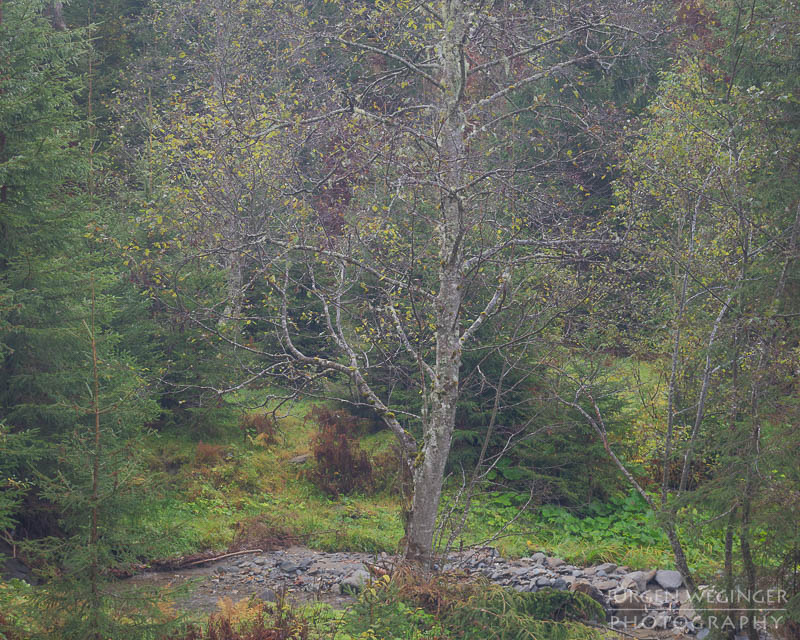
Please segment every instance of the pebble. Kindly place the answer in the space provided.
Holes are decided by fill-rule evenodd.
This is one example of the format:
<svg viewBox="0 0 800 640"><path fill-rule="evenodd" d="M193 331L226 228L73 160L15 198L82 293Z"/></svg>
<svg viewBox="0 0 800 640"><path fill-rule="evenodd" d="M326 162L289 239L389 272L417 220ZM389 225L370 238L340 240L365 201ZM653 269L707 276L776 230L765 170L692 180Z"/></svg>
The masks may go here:
<svg viewBox="0 0 800 640"><path fill-rule="evenodd" d="M610 612L626 610L629 618L627 628L632 629L636 626L660 629L694 638L703 639L705 629L695 627L687 591L682 586L682 578L678 572L669 570L633 571L626 567L606 562L593 567L583 568L568 564L563 560L538 551L529 557L511 561L503 559L492 547L451 554L442 565L447 569L462 572L469 576L483 575L494 583L519 592L533 592L549 588L562 591L573 590L589 594ZM385 554L378 556L362 553L325 553L297 547L282 551L254 554L245 558L223 561L208 576L206 593L222 596L253 594L264 600L275 601L280 590L309 593L309 597L328 594L335 598L345 597L360 590L371 578L364 563L376 564L390 570L395 559ZM610 617L609 624L615 628L624 629L625 623Z"/></svg>

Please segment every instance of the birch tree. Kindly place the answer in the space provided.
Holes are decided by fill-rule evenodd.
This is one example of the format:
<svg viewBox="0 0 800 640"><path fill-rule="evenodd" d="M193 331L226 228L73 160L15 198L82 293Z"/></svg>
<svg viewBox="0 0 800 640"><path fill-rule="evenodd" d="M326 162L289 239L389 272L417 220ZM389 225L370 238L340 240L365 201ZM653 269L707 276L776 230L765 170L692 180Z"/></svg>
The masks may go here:
<svg viewBox="0 0 800 640"><path fill-rule="evenodd" d="M569 173L600 153L604 140L599 123L611 107L592 107L582 99L590 83L613 73L616 65L654 38L656 22L652 8L637 2L592 3L443 1L415 3L399 0L379 3L325 2L294 8L278 7L270 19L270 44L282 62L272 68L286 80L280 92L253 93L257 78L243 74L239 82L249 95L231 109L226 169L248 185L249 195L236 206L248 223L235 241L213 231L226 228L203 203L211 196L199 173L187 167L167 203L150 214L186 219L187 206L204 250L183 256L163 285L203 329L255 358L246 380L279 375L284 386L319 384L333 377L348 379L357 391L356 403L369 407L396 436L414 482L405 541L406 559L430 567L441 491L464 379L475 373L462 371L465 350L523 352L576 301L578 287L557 267L571 261L588 266L619 239L609 230L574 214L571 204L588 193ZM227 304L211 304L180 286L181 278L209 257L234 253L246 267L242 286L245 341L218 329ZM375 386L375 371L402 361L406 383L420 395L419 410L397 405L385 387ZM312 318L324 347L307 348L300 336ZM164 126L165 144L199 153L203 146L187 135L170 142Z"/></svg>

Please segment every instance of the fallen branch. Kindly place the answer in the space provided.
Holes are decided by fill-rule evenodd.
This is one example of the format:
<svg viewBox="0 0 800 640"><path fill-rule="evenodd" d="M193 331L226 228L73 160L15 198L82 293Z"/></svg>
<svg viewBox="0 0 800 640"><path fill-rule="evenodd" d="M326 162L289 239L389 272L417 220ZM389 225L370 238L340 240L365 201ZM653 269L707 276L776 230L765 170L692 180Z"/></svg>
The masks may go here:
<svg viewBox="0 0 800 640"><path fill-rule="evenodd" d="M224 559L230 557L252 553L263 553L263 549L250 549L246 550L228 553L222 555L209 558L202 559L191 562L180 566L185 566L185 567L212 562Z"/></svg>

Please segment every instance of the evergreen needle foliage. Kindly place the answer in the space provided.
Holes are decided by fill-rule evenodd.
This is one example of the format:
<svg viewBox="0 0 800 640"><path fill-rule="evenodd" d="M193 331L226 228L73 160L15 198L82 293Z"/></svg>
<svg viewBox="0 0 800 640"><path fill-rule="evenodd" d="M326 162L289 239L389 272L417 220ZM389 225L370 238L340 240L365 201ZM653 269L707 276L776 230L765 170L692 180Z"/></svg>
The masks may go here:
<svg viewBox="0 0 800 640"><path fill-rule="evenodd" d="M132 368L98 337L95 321L95 293L92 279L90 320L84 325L88 347L85 404L73 406L76 418L72 431L60 444L56 474L39 479L42 498L58 508L61 535L49 537L29 546L29 551L38 557L46 584L32 599L42 625L35 635L66 640L148 638L164 632L166 620L157 606L159 596L114 583L115 577L128 571L140 558L155 551L153 542L142 537L140 521L148 507L147 480L141 465L141 423L153 416L153 403L141 397L141 380Z"/></svg>

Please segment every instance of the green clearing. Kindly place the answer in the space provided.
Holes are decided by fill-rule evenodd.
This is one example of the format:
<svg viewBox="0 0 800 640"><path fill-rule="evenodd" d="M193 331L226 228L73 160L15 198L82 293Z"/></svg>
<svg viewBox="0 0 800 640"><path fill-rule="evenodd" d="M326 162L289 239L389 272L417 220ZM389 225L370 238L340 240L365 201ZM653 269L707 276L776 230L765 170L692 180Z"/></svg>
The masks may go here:
<svg viewBox="0 0 800 640"><path fill-rule="evenodd" d="M379 490L330 497L316 487L309 476L314 466L311 440L318 427L310 413L315 403L307 399L296 404L277 420L278 428L271 443L242 430L234 417L219 424L201 439L166 430L149 438L147 458L151 470L157 475L158 498L145 526L150 535L162 536L168 530L174 555L229 548L258 538L292 542L327 551L396 552L403 536L400 487L395 483L379 483ZM592 502L579 514L558 505L526 506L527 494L495 491L476 495L461 536L455 541L454 549L482 543L494 545L504 557L521 557L540 550L582 567L607 561L637 569L674 567L667 540L654 517L642 500L633 494L616 496L606 503ZM721 541L706 539L691 545L689 561L701 575L710 575L717 570ZM360 436L358 443L372 457L387 453L393 442L390 433L383 431ZM256 403L253 393L229 400L233 416ZM448 488L443 509L454 496L458 487ZM298 465L290 459L309 454L309 460Z"/></svg>

